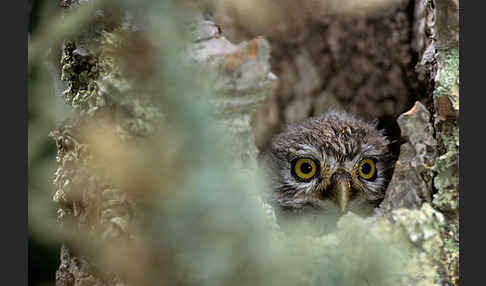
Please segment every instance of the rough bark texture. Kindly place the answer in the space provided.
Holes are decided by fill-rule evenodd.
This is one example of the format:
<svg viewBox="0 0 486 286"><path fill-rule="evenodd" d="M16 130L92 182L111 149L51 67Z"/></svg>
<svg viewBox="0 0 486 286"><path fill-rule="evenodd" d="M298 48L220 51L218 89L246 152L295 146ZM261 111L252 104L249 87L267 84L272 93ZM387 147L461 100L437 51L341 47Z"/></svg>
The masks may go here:
<svg viewBox="0 0 486 286"><path fill-rule="evenodd" d="M271 138L284 124L324 112L330 109L344 109L368 119L379 118L381 126L387 129L389 135L401 143L394 175L378 213L389 214L400 208L419 209L425 203L430 204L445 216L447 223L435 224L434 232L440 233L440 250L430 256L429 265L437 275L428 277L424 285L439 281L456 285L458 281L458 179L459 165L458 161L459 69L458 65L459 1L449 0L401 1L387 13L365 13L361 17L351 13L338 13L328 12L313 1L302 1L294 6L286 2L291 12L280 18L281 23L264 27L247 23L238 8L216 15L215 19L230 39L244 39L256 33L267 35L272 48L272 68L279 78L279 86L267 99L255 118L255 131L258 148L265 149ZM418 212L410 212L410 216L423 216ZM274 6L275 13L281 12ZM422 228L418 222L415 227Z"/></svg>
<svg viewBox="0 0 486 286"><path fill-rule="evenodd" d="M393 133L394 118L401 114L397 121L403 142L388 193L376 216L366 221L349 214L342 218L336 234L306 241L305 248L314 259L301 263L308 273L294 281L304 285L318 285L323 282L354 278L353 285L366 285L370 279L380 285L458 285L458 115L459 107L457 42L449 39L458 33L457 23L444 16L458 11L458 1L401 1L391 12L357 17L322 15L317 8L310 17L298 16L289 24L269 33L269 42L260 36L236 46L222 36L218 27L206 18L198 18L193 27L193 43L185 50L188 59L199 63L201 72L209 71L211 88L215 96L207 99L214 107L213 116L226 128L233 150L230 154L238 167L247 166L253 162L257 152L250 123L252 115L263 101L263 105L254 119L257 147L264 149L271 136L284 123L304 118L334 108L342 108L369 118L381 118L383 123ZM61 62L62 79L69 84L63 96L77 114L51 133L57 144L59 165L54 182L57 189L54 199L59 205L59 222L64 226L71 222L88 237L100 238L116 249L117 244L139 239L132 227L138 212L137 195L133 190L145 185L146 176L158 177L157 171L144 169L130 175L130 180L105 175L113 158L99 156L105 151L127 143L139 146L150 140L165 121L158 87L144 85L136 75L143 74L148 83L156 73L149 63L154 60L149 41L145 41L143 32L134 28L133 23L121 13L100 13L98 21L87 30L64 44ZM61 250L61 264L56 275L56 285L147 285L143 272L155 273L161 268L166 281L178 281L188 273L170 268L178 255L160 257L160 253L145 244L146 264L135 276L120 277L124 266L116 267L118 275L92 262L93 253L74 253L67 244ZM404 236L409 260L405 261L407 275L400 277L375 277L362 271L360 264L337 250L364 251L366 262L379 248L369 234L393 241L396 236ZM334 265L334 259L342 259L362 276L352 277L338 267L330 276L319 270ZM369 240L375 248L360 247L353 237ZM67 9L74 9L85 2L61 1ZM232 37L254 34L239 26ZM233 272L252 277L252 271ZM417 99L423 100L405 113ZM270 216L274 218L271 208L264 204ZM230 33L222 22L223 35ZM127 66L138 61L139 67ZM265 100L273 85L275 90ZM299 272L297 266L288 273ZM157 247L165 248L162 241Z"/></svg>
<svg viewBox="0 0 486 286"><path fill-rule="evenodd" d="M266 27L255 31L247 29L238 22L224 15L215 17L217 23L221 25L224 34L235 40L251 37L256 33L268 36L272 51L271 65L273 70L280 79L278 88L269 96L255 118L255 129L258 148L266 149L272 135L279 131L284 124L322 113L330 109L344 109L369 120L381 119L381 125L396 138L399 134L394 119L400 114L410 108L416 100L424 97L424 83L419 80L414 70L417 53L412 46L413 26L414 20L412 12L414 6L412 1L399 1L385 12L368 14L361 16L349 13L339 14L328 13L325 6L320 8L317 1L300 1L282 21L273 28Z"/></svg>
<svg viewBox="0 0 486 286"><path fill-rule="evenodd" d="M431 193L432 189L432 177L431 170L435 162L436 156L436 142L433 136L433 129L429 111L419 102L416 103L412 109L398 117L398 123L402 132L402 137L407 141L401 145L399 158L395 166L393 177L387 189L386 196L380 207L388 211L393 209L404 208L412 209L420 207L424 201L430 203L432 199Z"/></svg>
<svg viewBox="0 0 486 286"><path fill-rule="evenodd" d="M458 179L459 167L458 154L459 78L458 71L459 1L448 0L398 1L396 7L386 13L365 13L357 18L355 14L327 12L314 1L302 1L294 6L286 2L292 11L279 19L283 22L270 27L251 25L243 20L241 10L235 9L214 16L230 39L244 39L256 33L267 35L272 48L272 68L280 80L277 90L269 96L255 118L255 131L258 148L265 149L272 135L279 131L284 124L333 109L345 109L368 119L379 118L381 127L386 128L390 136L401 143L396 168L385 198L377 213L388 213L398 208L419 209L426 201L443 214L448 222L435 229L440 232L444 244L440 249L441 261L435 260L442 283L458 284ZM280 12L275 6L273 11Z"/></svg>
<svg viewBox="0 0 486 286"><path fill-rule="evenodd" d="M415 208L425 202L431 203L434 208L443 215L445 223L436 228L440 234L440 251L435 256L436 271L440 274L441 283L459 285L459 195L459 129L458 125L459 113L459 47L458 43L459 29L459 2L446 0L442 1L415 1L414 48L420 54L415 67L420 79L426 84L427 96L423 100L427 105L428 112L419 102L410 111L400 116L398 120L402 133L406 140L402 147L393 178L388 189L388 195L381 206L382 210L401 206ZM410 186L410 192L404 192L404 186ZM390 198L396 195L397 201ZM415 121L422 117L421 123ZM416 173L405 176L407 172Z"/></svg>
<svg viewBox="0 0 486 286"><path fill-rule="evenodd" d="M75 38L64 42L61 61L62 80L66 81L68 86L64 93L65 102L77 112L49 135L56 141L58 152L57 159L59 167L55 175L54 183L57 189L53 199L59 204L58 218L62 228L73 223L79 232L109 245L136 239L137 234L132 230L139 201L133 189L143 188L149 174L130 174L129 182L113 176L113 161L109 152L125 144L142 144L144 140L150 140L164 121L160 99L164 96L157 93L157 87L153 85L153 65L148 62L153 60L149 43L145 41L143 33L127 18L118 17L114 20L102 15L111 15L111 10L98 10L99 16L95 24ZM185 57L200 64L200 71L214 75L210 80L214 96L207 99L215 108L214 116L228 131L226 140L231 143L231 158L237 167L243 168L253 163L257 153L250 123L251 116L259 106L276 78L270 71L269 60L269 46L265 39L260 37L237 46L232 44L219 34L219 29L211 22L197 17L192 20L192 43L185 51ZM61 264L56 274L56 285L124 285L124 279L105 268L93 266L95 255L87 253L74 253L69 245L63 245L61 252ZM76 2L62 2L65 8L72 9L85 4ZM136 285L147 285L148 278L131 277ZM155 252L145 258L157 262L159 253ZM150 82L148 86L140 79ZM138 62L139 66L130 66ZM176 282L180 277L171 280Z"/></svg>
<svg viewBox="0 0 486 286"><path fill-rule="evenodd" d="M245 161L256 156L257 151L254 142L254 136L250 123L251 117L260 106L273 84L277 79L270 69L270 48L266 38L258 37L248 42L244 42L238 45L234 45L221 35L218 27L211 21L205 20L199 22L195 32L196 42L189 52L188 56L193 58L204 66L210 66L215 77L210 80L215 97L209 100L215 107L215 117L222 121L231 139L232 145L231 149L237 161Z"/></svg>
<svg viewBox="0 0 486 286"><path fill-rule="evenodd" d="M123 57L139 57L137 62L142 63L150 50L144 50L142 55L134 48L144 44L142 35L131 29L129 21L123 19L111 9L105 7L97 10L97 16L94 23L89 23L89 28L82 31L75 38L64 41L60 65L62 74L61 79L67 82L67 88L64 92L65 101L76 113L58 128L51 132L51 137L56 140L58 152L57 159L59 167L55 175L54 183L57 189L53 199L59 204L58 218L62 228L75 226L73 233L80 233L86 235L85 239L95 241L101 240L114 245L121 241L133 239L135 234L129 228L135 218L136 199L130 185L119 184L118 180L106 175L112 161L105 153L109 152L92 139L105 140L106 148L115 148L121 144L133 142L138 139L150 136L155 128L162 120L162 113L154 106L153 91L147 88L140 89L141 83L134 83L134 77L124 65L130 58ZM119 277L110 271L93 265L92 253L74 253L68 243L61 248L61 264L56 274L56 285L124 285ZM75 9L82 5L91 5L87 2L65 1L61 3L66 9ZM148 73L142 65L131 70ZM75 238L68 242L76 242ZM133 178L136 182L136 173Z"/></svg>

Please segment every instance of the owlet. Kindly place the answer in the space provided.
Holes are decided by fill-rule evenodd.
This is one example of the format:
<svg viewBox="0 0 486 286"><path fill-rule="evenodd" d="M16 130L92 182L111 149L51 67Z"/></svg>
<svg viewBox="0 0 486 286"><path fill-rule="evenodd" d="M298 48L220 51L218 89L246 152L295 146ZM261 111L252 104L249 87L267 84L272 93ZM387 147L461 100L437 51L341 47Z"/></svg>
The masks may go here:
<svg viewBox="0 0 486 286"><path fill-rule="evenodd" d="M262 156L269 170L270 186L271 190L269 200L278 212L286 214L305 213L310 212L332 214L338 216L349 210L361 215L371 214L373 210L384 197L393 166L393 162L389 147L390 141L384 136L383 131L377 130L376 125L363 121L343 112L330 112L326 114L288 125L284 131L273 138L270 150Z"/></svg>

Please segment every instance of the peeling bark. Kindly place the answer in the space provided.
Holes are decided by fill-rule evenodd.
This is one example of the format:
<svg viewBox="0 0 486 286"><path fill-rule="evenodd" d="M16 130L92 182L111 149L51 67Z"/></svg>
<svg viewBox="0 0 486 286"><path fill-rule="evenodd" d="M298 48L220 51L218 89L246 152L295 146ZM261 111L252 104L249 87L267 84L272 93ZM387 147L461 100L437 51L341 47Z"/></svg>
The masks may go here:
<svg viewBox="0 0 486 286"><path fill-rule="evenodd" d="M403 0L393 12L365 17L325 17L297 18L297 33L289 33L290 26L268 38L256 37L236 45L227 40L216 25L207 17L196 16L191 26L192 42L183 50L188 60L199 64L200 72L208 75L213 96L207 99L213 108L213 116L227 131L225 140L232 145L228 154L240 171L248 171L258 152L281 123L296 120L334 108L343 108L362 115L381 118L399 116L397 122L403 141L394 174L380 212L368 221L347 214L340 221L337 233L307 241L303 249L313 253L306 269L315 269L304 275L298 269L289 269L290 276L305 285L317 285L327 279L356 279L341 275L344 271L338 267L335 273L320 272L318 267L334 265L325 259L338 258L355 268L358 285L368 278L388 284L390 277L377 277L364 273L353 258L342 254L340 247L353 247L382 263L387 260L373 256L366 244L358 244L352 237L360 237L378 249L374 237L363 237L368 233L393 241L395 236L406 237L405 244L411 258L406 264L407 273L396 285L430 285L434 283L447 283L458 285L458 144L459 95L458 90L458 53L455 38L459 30L456 19L444 16L458 11L458 1L415 1L415 6ZM50 134L57 144L59 167L55 175L56 193L53 198L59 205L59 221L62 227L73 223L80 232L105 242L114 249L129 240L133 253L119 253L123 258L135 253L143 253L140 271L134 274L119 275L131 267L120 262L119 268L106 268L94 262L94 253L75 253L67 243L61 250L61 263L56 274L56 285L129 285L144 285L150 277L144 277L144 272L173 281L187 281L188 269L172 269L180 257L171 252L165 241L154 245L141 243L133 227L140 211L139 196L132 190L145 187L145 175L153 179L161 174L143 167L129 177L106 176L107 167L118 170L111 162L119 162L102 152L111 149L125 151L125 143L145 147L165 122L166 113L159 87L145 85L157 74L150 62L155 60L150 44L135 24L118 12L101 16L89 30L65 42L61 62L62 79L69 84L64 94L66 102L76 111L75 115ZM270 206L262 203L269 216L273 231L283 241ZM61 1L66 8L73 9L90 1ZM411 110L402 114L415 99L422 99ZM159 273L148 265L167 266ZM250 270L234 273L255 277ZM143 74L148 81L140 81L136 74ZM252 117L256 111L255 128L251 127ZM135 48L143 45L142 53ZM140 66L129 66L136 61Z"/></svg>
<svg viewBox="0 0 486 286"><path fill-rule="evenodd" d="M388 211L400 208L414 209L418 208L425 202L431 203L432 197L432 177L431 170L435 162L436 156L436 142L433 136L433 129L429 112L420 102L416 102L413 108L405 113L399 116L397 121L402 132L402 137L407 141L402 144L398 161L396 163L392 179L388 187L384 201L381 203L380 208Z"/></svg>

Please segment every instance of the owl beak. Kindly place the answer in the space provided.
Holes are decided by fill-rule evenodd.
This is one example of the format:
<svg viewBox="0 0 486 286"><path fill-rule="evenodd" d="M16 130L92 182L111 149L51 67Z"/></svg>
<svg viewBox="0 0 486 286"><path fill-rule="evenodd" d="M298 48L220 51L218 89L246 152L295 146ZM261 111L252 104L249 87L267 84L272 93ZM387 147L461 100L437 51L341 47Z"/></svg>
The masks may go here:
<svg viewBox="0 0 486 286"><path fill-rule="evenodd" d="M338 180L334 185L334 193L336 194L339 207L342 213L344 213L348 204L350 196L350 184L349 180Z"/></svg>

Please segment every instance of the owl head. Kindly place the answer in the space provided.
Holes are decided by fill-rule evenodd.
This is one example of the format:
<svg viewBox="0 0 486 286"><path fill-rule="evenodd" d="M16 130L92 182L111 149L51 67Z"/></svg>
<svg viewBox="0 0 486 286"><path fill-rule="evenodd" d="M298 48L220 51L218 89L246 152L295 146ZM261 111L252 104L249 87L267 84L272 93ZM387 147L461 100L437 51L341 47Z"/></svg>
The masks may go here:
<svg viewBox="0 0 486 286"><path fill-rule="evenodd" d="M269 199L271 203L281 211L303 212L307 210L318 211L331 211L340 214L350 210L356 213L367 212L375 208L384 195L391 173L393 162L389 147L390 142L384 135L382 131L377 130L376 124L368 123L343 112L332 112L288 125L284 131L273 138L270 150L263 155L264 160L269 168L271 194Z"/></svg>

